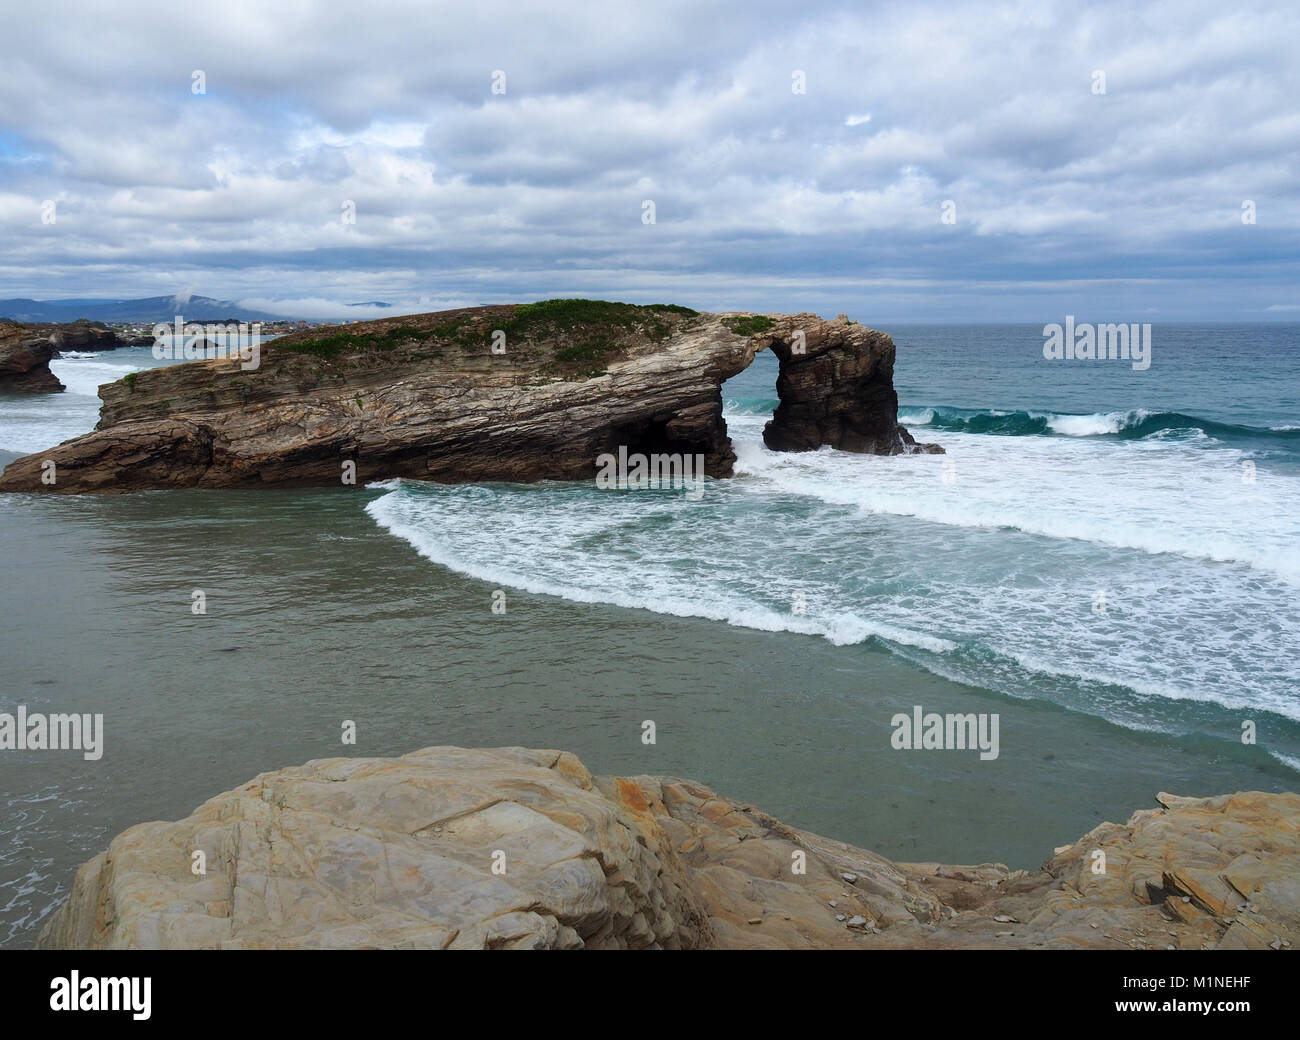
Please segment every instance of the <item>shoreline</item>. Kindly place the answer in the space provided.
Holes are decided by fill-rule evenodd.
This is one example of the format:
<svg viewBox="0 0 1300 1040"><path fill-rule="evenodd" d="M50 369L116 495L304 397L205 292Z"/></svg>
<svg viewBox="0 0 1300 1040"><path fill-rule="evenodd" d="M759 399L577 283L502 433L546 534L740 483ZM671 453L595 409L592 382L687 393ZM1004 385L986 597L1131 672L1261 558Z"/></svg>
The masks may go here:
<svg viewBox="0 0 1300 1040"><path fill-rule="evenodd" d="M1262 750L1128 730L1042 702L1021 701L943 680L885 651L648 612L509 592L510 624L491 614L491 586L438 568L375 525L349 493L211 491L66 499L8 497L0 511L0 525L15 533L41 531L3 562L13 688L30 709L106 713L105 758L90 772L78 756L34 752L13 758L4 795L16 827L3 836L12 853L0 861L0 893L33 888L1 922L6 946L26 945L78 866L117 833L144 818L176 819L213 794L285 763L341 754L391 756L428 743L568 746L600 774L698 776L792 824L904 861L1001 860L1016 868L1036 868L1045 850L1148 802L1153 791L1294 790L1293 775ZM930 710L1002 713L1002 755L992 763L956 751L927 754L890 749L890 718L918 703ZM59 819L42 817L39 799L52 790L69 803ZM190 616L190 590L200 583L209 590L209 616ZM338 724L346 718L359 722L359 746L342 748ZM640 744L642 721L658 722L658 744Z"/></svg>

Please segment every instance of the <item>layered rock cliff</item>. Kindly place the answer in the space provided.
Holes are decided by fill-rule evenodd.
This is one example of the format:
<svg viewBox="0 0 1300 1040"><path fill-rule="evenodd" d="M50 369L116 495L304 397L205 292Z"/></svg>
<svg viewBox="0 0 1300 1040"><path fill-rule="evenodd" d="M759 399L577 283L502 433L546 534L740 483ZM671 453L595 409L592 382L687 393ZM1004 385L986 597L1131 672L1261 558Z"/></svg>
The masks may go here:
<svg viewBox="0 0 1300 1040"><path fill-rule="evenodd" d="M840 317L830 322L813 315L713 315L667 305L642 307L598 301L556 300L533 304L470 308L299 333L264 344L255 371L237 357L147 370L101 388L101 417L96 431L10 464L0 479L0 491L90 492L185 486L242 487L338 484L348 468L358 482L405 476L448 483L496 480L586 479L595 476L598 456L625 447L629 453L703 455L707 475L729 476L735 457L722 415L721 383L751 363L757 351L772 348L781 361L780 405L765 435L770 447L804 451L824 444L877 455L942 449L916 443L897 422L893 383L894 345L888 336ZM44 462L55 462L56 482L41 482Z"/></svg>
<svg viewBox="0 0 1300 1040"><path fill-rule="evenodd" d="M83 322L60 324L56 323L22 324L0 319L0 391L39 393L63 392L66 388L50 371L48 363L58 353L64 351L102 351L115 349L124 345L112 330Z"/></svg>
<svg viewBox="0 0 1300 1040"><path fill-rule="evenodd" d="M84 321L68 323L41 323L31 324L26 327L34 333L52 340L59 351L98 352L114 350L128 344L111 329Z"/></svg>
<svg viewBox="0 0 1300 1040"><path fill-rule="evenodd" d="M12 322L0 321L0 392L45 393L63 392L66 388L49 369L48 363L60 349L52 336Z"/></svg>
<svg viewBox="0 0 1300 1040"><path fill-rule="evenodd" d="M799 830L692 781L658 777L594 778L572 754L514 748L476 751L438 746L395 759L339 758L269 773L208 802L181 822L141 824L124 832L79 871L67 901L53 914L38 942L44 948L873 948L1284 948L1300 941L1300 795L1248 793L1196 800L1160 794L1160 807L1136 813L1126 824L1103 824L1029 873L994 864L971 866L893 863L870 852Z"/></svg>

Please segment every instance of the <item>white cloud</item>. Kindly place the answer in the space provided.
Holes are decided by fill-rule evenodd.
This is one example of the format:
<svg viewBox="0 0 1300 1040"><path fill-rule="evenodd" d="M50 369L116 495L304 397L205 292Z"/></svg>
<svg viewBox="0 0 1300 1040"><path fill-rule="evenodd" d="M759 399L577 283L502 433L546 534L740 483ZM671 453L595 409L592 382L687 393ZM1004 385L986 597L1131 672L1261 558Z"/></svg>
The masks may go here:
<svg viewBox="0 0 1300 1040"><path fill-rule="evenodd" d="M1038 295L1037 279L1113 293L1153 278L1165 312L1203 305L1262 311L1297 282L1300 221L1300 73L1289 42L1300 36L1300 13L1287 3L1249 2L1227 14L1207 1L1158 4L1137 20L1126 3L950 6L938 3L887 3L868 10L767 1L706 5L670 0L649 18L631 9L485 2L456 8L375 0L360 14L345 4L269 5L245 1L208 9L147 0L107 14L89 0L72 0L55 20L36 10L9 18L0 75L0 296L155 295L183 283L207 295L317 308L312 316L345 317L356 300L480 302L549 293L670 292L712 299L764 285L794 305L835 292L835 310L874 305L872 278L952 288L940 303L997 318ZM59 200L57 224L40 223L41 200ZM1257 202L1258 225L1240 225L1241 200ZM208 94L191 94L191 69L205 70ZM1107 94L1091 93L1091 71L1107 70ZM940 224L940 204L956 201L957 224ZM794 69L807 71L807 94L790 92ZM492 71L506 72L507 94L491 94ZM641 223L642 200L655 200L657 223ZM341 222L343 202L355 203L356 224ZM1249 262L1259 271L1248 284L1235 276Z"/></svg>

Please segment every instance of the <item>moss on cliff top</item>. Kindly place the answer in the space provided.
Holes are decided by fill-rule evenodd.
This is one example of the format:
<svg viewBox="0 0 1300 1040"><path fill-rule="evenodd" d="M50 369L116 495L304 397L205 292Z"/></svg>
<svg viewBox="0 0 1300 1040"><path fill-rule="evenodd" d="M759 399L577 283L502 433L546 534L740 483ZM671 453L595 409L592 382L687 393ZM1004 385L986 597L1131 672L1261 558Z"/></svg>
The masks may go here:
<svg viewBox="0 0 1300 1040"><path fill-rule="evenodd" d="M518 335L556 331L573 331L592 326L631 329L648 324L667 329L667 324L659 319L665 316L694 317L698 312L678 305L666 304L639 305L579 298L559 298L516 306L512 319L504 325L508 336L513 332Z"/></svg>
<svg viewBox="0 0 1300 1040"><path fill-rule="evenodd" d="M637 305L592 299L564 298L506 307L490 307L407 317L402 324L343 328L333 332L275 341L274 351L312 355L329 361L347 355L384 353L429 343L458 348L467 355L490 351L495 333L504 333L506 354L522 364L534 363L554 374L594 376L635 341L662 342L684 321L699 314L690 308L669 304Z"/></svg>
<svg viewBox="0 0 1300 1040"><path fill-rule="evenodd" d="M744 315L724 318L721 323L732 332L739 335L752 336L769 330L775 326L776 322L771 318L764 315Z"/></svg>
<svg viewBox="0 0 1300 1040"><path fill-rule="evenodd" d="M548 369L565 376L581 375L589 378L601 375L609 363L623 354L635 339L642 338L656 344L667 338L683 318L695 317L699 312L673 304L640 305L576 298L563 298L516 306L512 318L498 326L505 333L507 345L555 343Z"/></svg>
<svg viewBox="0 0 1300 1040"><path fill-rule="evenodd" d="M403 325L381 331L361 332L342 331L289 342L275 342L275 350L309 354L328 359L346 353L379 350L388 350L405 343L431 338L436 330L421 330L411 325Z"/></svg>

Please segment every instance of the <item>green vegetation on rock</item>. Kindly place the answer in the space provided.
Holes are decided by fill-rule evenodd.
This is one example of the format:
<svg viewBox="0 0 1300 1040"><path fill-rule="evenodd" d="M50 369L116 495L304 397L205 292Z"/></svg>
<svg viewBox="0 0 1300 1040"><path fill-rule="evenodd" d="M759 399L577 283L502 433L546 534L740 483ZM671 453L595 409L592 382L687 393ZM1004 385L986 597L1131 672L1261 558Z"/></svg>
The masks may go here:
<svg viewBox="0 0 1300 1040"><path fill-rule="evenodd" d="M438 330L420 330L411 326L403 325L378 333L355 333L343 331L323 336L318 336L294 342L277 342L274 349L293 352L309 354L328 359L350 351L389 350L404 343L432 338Z"/></svg>
<svg viewBox="0 0 1300 1040"><path fill-rule="evenodd" d="M518 360L537 360L557 374L590 378L603 374L606 366L628 342L639 336L657 344L670 336L682 320L697 317L699 312L676 304L641 305L577 298L562 298L517 305L508 317L487 315L470 311L433 327L405 324L379 331L358 331L349 328L296 340L277 341L274 350L312 355L330 361L346 355L389 351L418 344L459 347L468 354L489 346L493 332L504 332L509 355ZM425 350L411 357L441 357L441 350ZM553 354L545 345L554 344Z"/></svg>
<svg viewBox="0 0 1300 1040"><path fill-rule="evenodd" d="M775 326L775 320L763 315L731 316L722 320L723 325L735 334L747 336L755 335L769 330Z"/></svg>
<svg viewBox="0 0 1300 1040"><path fill-rule="evenodd" d="M559 298L518 306L509 320L497 326L506 334L508 343L560 339L565 345L556 352L554 360L568 375L583 374L587 379L603 375L607 364L620 353L619 340L637 332L655 342L661 342L670 335L676 322L671 319L696 317L698 312L680 305L666 304L639 305L579 298Z"/></svg>
<svg viewBox="0 0 1300 1040"><path fill-rule="evenodd" d="M695 317L699 312L678 305L664 304L641 305L577 298L564 298L541 301L516 307L512 318L500 326L509 340L529 338L536 339L560 333L580 334L590 341L620 331L640 330L655 340L665 339L672 327L659 316Z"/></svg>

